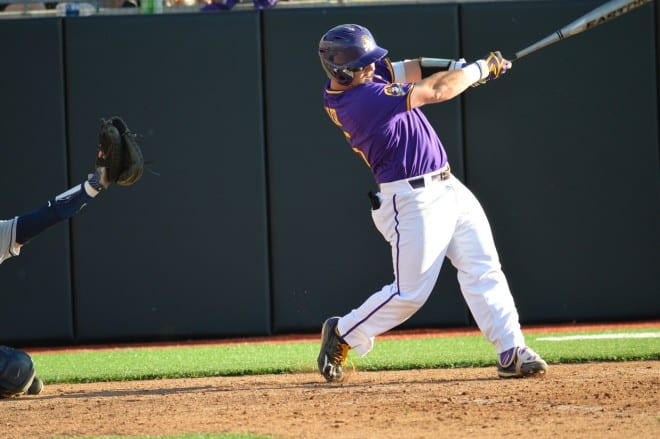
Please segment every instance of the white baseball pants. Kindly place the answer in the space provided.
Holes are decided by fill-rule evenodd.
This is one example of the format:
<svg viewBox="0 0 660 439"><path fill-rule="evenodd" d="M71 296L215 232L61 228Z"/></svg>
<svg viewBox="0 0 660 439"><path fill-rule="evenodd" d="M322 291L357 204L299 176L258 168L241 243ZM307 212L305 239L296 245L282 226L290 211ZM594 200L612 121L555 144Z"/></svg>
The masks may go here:
<svg viewBox="0 0 660 439"><path fill-rule="evenodd" d="M458 270L458 279L463 296L479 328L499 353L516 346L525 346L524 338L519 325L519 317L507 282L501 268L489 223L481 205L471 191L452 175L445 181L431 181L430 174L425 176L425 188L413 189L406 179L380 185L381 208L372 211L373 222L391 246L395 280L368 298L361 306L340 318L338 328L345 341L360 355L365 355L373 348L374 338L406 321L424 304L435 286L445 255Z"/></svg>

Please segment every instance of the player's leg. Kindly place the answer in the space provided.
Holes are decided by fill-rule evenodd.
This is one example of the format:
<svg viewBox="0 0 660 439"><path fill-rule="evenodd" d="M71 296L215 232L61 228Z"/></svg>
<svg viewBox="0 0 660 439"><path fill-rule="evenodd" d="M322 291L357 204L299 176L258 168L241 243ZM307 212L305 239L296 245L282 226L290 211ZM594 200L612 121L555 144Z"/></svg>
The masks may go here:
<svg viewBox="0 0 660 439"><path fill-rule="evenodd" d="M458 271L458 278L463 296L477 324L484 335L494 346L499 356L499 370L511 366L516 371L510 376L518 376L545 371L548 365L530 349L525 347L525 340L519 324L519 316L506 277L502 270L489 223L482 207L474 195L459 181L455 179L455 187L459 201L460 214L455 234L447 250L447 256ZM522 362L528 362L522 369L528 369L527 373L521 373L520 368ZM501 371L500 376L508 375L506 371Z"/></svg>
<svg viewBox="0 0 660 439"><path fill-rule="evenodd" d="M358 354L364 355L372 349L374 337L387 331L403 323L413 315L424 305L435 286L456 221L455 198L448 184L438 183L425 189L385 195L380 209L373 212L373 218L377 227L390 244L395 281L373 294L361 305L340 319L337 328L344 338Z"/></svg>
<svg viewBox="0 0 660 439"><path fill-rule="evenodd" d="M329 318L323 325L321 350L317 360L320 373L329 381L341 381L343 377L343 368L349 349L353 348L359 355L365 355L373 348L374 338L407 320L425 303L435 284L456 222L456 205L453 193L448 185L440 184L415 192L405 183L400 189L394 184L382 185L381 190L381 207L372 213L375 225L391 246L395 281L372 295L360 306L342 317ZM394 185L396 190L389 192L389 185Z"/></svg>
<svg viewBox="0 0 660 439"><path fill-rule="evenodd" d="M41 380L36 377L33 363L31 358L26 352L6 346L0 346L0 398L5 398L19 396L23 394L36 394L40 393L43 387Z"/></svg>

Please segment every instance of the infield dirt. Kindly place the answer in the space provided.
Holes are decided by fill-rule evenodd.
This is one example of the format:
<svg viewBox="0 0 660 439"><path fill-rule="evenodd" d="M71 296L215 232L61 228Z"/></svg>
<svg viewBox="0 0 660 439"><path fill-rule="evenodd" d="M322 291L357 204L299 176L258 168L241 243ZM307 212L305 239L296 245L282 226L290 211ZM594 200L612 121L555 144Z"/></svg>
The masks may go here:
<svg viewBox="0 0 660 439"><path fill-rule="evenodd" d="M77 384L47 384L40 395L0 400L0 438L19 438L85 437L108 435L172 435L184 433L251 433L283 438L484 438L522 437L549 438L660 438L660 361L552 364L545 378L501 380L497 378L495 367L480 368L366 372L352 372L344 384L328 384L317 374L293 374Z"/></svg>

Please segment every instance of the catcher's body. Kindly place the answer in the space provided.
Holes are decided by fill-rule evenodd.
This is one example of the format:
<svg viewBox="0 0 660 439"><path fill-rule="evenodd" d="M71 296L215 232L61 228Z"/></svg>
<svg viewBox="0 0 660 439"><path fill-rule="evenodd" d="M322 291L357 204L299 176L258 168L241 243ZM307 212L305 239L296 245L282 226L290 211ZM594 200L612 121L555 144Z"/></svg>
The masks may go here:
<svg viewBox="0 0 660 439"><path fill-rule="evenodd" d="M96 168L85 181L56 196L41 207L31 212L5 220L0 220L0 264L12 257L19 255L22 246L47 229L74 216L103 190L107 189L112 182L122 186L130 186L139 180L143 173L144 163L142 153L135 136L120 117L114 116L107 120L102 120L97 147ZM0 397L7 397L40 393L43 387L42 381L35 376L34 366L29 355L22 351L5 346L0 346Z"/></svg>

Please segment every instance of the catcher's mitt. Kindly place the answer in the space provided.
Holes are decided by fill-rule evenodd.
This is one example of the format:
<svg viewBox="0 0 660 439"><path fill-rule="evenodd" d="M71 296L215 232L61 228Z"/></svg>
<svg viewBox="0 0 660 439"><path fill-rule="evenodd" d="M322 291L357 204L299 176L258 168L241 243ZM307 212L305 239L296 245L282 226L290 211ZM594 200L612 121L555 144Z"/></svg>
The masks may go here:
<svg viewBox="0 0 660 439"><path fill-rule="evenodd" d="M136 135L130 131L127 125L123 119L117 116L114 116L109 119L103 120L99 132L99 140L96 167L106 167L106 177L109 182L114 182L121 186L130 186L140 179L144 170L144 161L141 149L136 139Z"/></svg>

